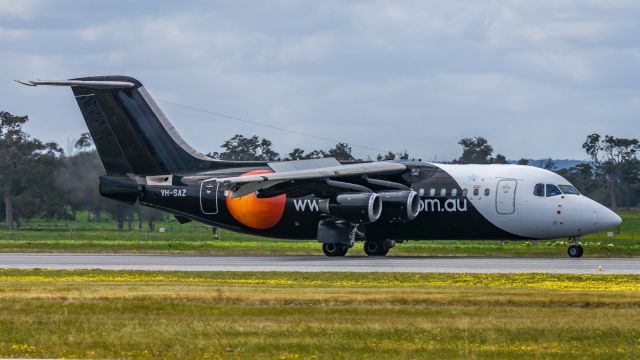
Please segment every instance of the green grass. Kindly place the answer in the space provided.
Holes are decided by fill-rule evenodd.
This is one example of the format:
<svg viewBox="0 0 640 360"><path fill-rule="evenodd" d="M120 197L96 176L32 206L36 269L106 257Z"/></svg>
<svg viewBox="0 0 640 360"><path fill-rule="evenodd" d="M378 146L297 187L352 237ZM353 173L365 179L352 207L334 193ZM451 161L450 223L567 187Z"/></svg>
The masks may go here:
<svg viewBox="0 0 640 360"><path fill-rule="evenodd" d="M564 359L587 358L610 359L634 359L640 357L640 276L617 275L481 274L262 273L180 273L170 272L2 270L0 277L0 357L187 359L269 358L280 359L378 359L399 358L468 359L539 358Z"/></svg>
<svg viewBox="0 0 640 360"><path fill-rule="evenodd" d="M88 222L82 214L77 222L54 222L32 221L28 226L31 230L0 230L0 252L76 252L99 253L181 253L204 254L255 255L322 255L320 244L313 240L297 241L279 240L253 236L222 230L215 236L208 227L191 223L181 225L174 221L161 221L156 224L156 230L152 232L142 230L124 231L116 231L114 221ZM514 241L503 243L499 241L410 241L400 244L390 251L391 256L529 256L566 257L567 240L562 240L520 242ZM619 229L612 229L613 236L603 233L585 236L581 240L585 249L585 257L640 257L640 211L622 211L623 223ZM358 243L355 248L350 250L349 255L363 255L362 243ZM164 228L166 232L160 233L158 228Z"/></svg>

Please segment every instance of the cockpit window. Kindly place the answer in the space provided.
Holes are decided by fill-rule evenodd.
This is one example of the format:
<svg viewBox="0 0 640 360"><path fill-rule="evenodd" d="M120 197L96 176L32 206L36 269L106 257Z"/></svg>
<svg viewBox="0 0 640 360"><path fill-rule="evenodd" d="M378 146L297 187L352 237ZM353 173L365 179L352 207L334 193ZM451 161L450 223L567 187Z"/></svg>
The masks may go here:
<svg viewBox="0 0 640 360"><path fill-rule="evenodd" d="M574 187L570 185L558 185L564 194L569 194L578 195L580 194L578 190Z"/></svg>
<svg viewBox="0 0 640 360"><path fill-rule="evenodd" d="M534 188L534 192L533 192L535 196L544 197L545 195L545 188L544 184L538 183L540 184L536 184Z"/></svg>
<svg viewBox="0 0 640 360"><path fill-rule="evenodd" d="M546 184L546 196L549 197L560 195L562 194L562 193L558 187L554 185L550 184Z"/></svg>

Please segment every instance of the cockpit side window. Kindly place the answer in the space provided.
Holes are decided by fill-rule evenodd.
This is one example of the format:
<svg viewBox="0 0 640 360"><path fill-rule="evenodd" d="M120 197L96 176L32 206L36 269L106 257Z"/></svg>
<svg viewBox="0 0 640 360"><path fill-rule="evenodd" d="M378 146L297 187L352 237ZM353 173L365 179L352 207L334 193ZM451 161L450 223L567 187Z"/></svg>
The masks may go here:
<svg viewBox="0 0 640 360"><path fill-rule="evenodd" d="M574 187L570 185L558 185L561 190L564 194L578 195L580 194L578 190Z"/></svg>
<svg viewBox="0 0 640 360"><path fill-rule="evenodd" d="M558 187L552 184L546 184L546 196L549 197L560 195L562 194L562 193Z"/></svg>
<svg viewBox="0 0 640 360"><path fill-rule="evenodd" d="M545 188L544 184L539 183L535 185L533 194L536 196L543 197L545 196Z"/></svg>

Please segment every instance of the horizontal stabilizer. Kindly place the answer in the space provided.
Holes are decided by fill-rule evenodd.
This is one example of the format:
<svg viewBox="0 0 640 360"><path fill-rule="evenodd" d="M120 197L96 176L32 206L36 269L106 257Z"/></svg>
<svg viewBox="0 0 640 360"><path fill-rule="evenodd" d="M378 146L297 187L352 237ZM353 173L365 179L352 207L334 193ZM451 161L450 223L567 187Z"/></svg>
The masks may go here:
<svg viewBox="0 0 640 360"><path fill-rule="evenodd" d="M124 81L98 81L76 80L45 80L47 81L39 80L34 81L24 80L14 80L17 82L24 85L31 86L37 86L41 85L52 86L58 86L81 87L95 89L123 89L135 87L135 83Z"/></svg>

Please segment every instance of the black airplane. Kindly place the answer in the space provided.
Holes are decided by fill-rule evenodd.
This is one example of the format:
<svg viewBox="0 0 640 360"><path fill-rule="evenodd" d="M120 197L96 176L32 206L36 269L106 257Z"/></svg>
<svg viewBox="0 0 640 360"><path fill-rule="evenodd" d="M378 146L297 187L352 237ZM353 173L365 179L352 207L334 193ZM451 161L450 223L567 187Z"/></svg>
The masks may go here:
<svg viewBox="0 0 640 360"><path fill-rule="evenodd" d="M344 256L355 241L365 241L365 254L372 256L383 256L397 243L407 240L544 239L566 237L574 240L567 253L572 257L581 257L584 251L577 241L579 236L619 225L622 219L607 208L579 193L567 180L552 172L534 167L514 165L456 165L431 163L413 160L370 162L340 162L332 158L290 161L222 161L205 156L188 145L180 136L141 83L134 78L123 76L98 76L59 81L20 81L29 86L47 85L71 87L106 171L100 178L100 192L103 196L130 204L136 203L172 213L181 224L194 220L217 227L249 234L288 239L318 239L326 256Z"/></svg>

